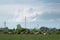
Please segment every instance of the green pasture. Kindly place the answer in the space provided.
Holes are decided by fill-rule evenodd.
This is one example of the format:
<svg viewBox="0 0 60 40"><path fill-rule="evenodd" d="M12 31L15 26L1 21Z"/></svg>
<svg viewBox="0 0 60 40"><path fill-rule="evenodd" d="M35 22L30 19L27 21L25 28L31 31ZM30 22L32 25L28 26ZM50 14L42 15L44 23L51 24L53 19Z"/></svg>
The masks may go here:
<svg viewBox="0 0 60 40"><path fill-rule="evenodd" d="M26 35L22 34L24 35L18 34L20 35L14 34L15 35L11 34L0 34L0 40L60 40L60 35L28 35L24 34Z"/></svg>

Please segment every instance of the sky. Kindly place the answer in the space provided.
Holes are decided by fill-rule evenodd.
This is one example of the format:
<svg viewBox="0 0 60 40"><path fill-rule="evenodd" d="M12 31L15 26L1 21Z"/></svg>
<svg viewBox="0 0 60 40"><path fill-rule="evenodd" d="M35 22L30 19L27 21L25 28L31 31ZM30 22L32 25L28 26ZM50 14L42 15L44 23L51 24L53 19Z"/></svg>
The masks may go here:
<svg viewBox="0 0 60 40"><path fill-rule="evenodd" d="M36 28L40 28L41 26L45 26L51 28L60 28L60 0L0 0L0 28L3 28L4 26L4 21L6 21L6 26L11 29L16 28L16 25L19 24L24 28L25 28L25 15L26 17L26 28L31 28L29 29Z"/></svg>

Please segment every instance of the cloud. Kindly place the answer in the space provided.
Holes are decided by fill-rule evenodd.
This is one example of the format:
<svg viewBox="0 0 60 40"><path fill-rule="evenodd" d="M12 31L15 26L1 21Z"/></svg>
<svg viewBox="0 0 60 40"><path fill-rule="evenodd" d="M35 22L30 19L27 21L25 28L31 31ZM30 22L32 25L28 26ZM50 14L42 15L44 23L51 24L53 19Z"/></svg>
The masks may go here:
<svg viewBox="0 0 60 40"><path fill-rule="evenodd" d="M60 1L58 0L0 0L0 25L1 23L0 27L6 19L7 23L7 25L12 27L9 28L11 28L15 27L17 23L20 23L24 28L25 17L26 15L26 19L28 23L27 24L28 27L26 28L33 28L37 26L35 25L36 23L41 24L38 26L44 26L42 25L47 26L48 25L49 26L57 26L55 27L60 26ZM31 25L30 26L30 24L31 24ZM58 25L56 25L56 24L57 24Z"/></svg>
<svg viewBox="0 0 60 40"><path fill-rule="evenodd" d="M36 1L36 5L33 3L34 5L33 6L30 4L30 5L26 5L24 4L23 5L19 3L18 4L13 4L13 3L11 4L11 1L13 2L13 1L15 2L15 1L19 2L18 1L26 1L27 2L27 0L15 0L15 1L13 0L10 1L10 4L4 4L4 5L0 5L0 19L2 19L3 18L3 20L6 20L6 19L10 21L15 21L15 22L24 22L25 19L25 15L27 17L27 20L28 22L36 21L37 19L42 21L42 20L49 20L50 19L50 20L53 20L57 18L60 18L60 11L59 10L60 10L59 6L60 7L60 3L49 3L47 4L47 3L37 3L37 1L36 0L35 1L34 0L28 0L28 1L30 1L31 4L31 1L34 1L35 2ZM5 1L8 2L7 0ZM3 2L3 1L2 1ZM20 5L19 4L20 4ZM35 6L34 5L35 5ZM57 6L56 6L57 5ZM58 13L58 14L57 14Z"/></svg>
<svg viewBox="0 0 60 40"><path fill-rule="evenodd" d="M3 20L8 20L8 21L15 21L15 22L17 21L17 22L21 22L24 21L25 18L25 15L29 20L28 21L32 21L32 20L35 20L35 18L34 19L31 18L36 16L36 14L40 14L40 13L38 13L40 10L36 8L34 8L33 7L31 8L31 7L29 7L28 6L26 7L25 6L24 7L20 5L0 5L0 19L3 19ZM30 18L30 19L29 18Z"/></svg>
<svg viewBox="0 0 60 40"><path fill-rule="evenodd" d="M60 0L39 0L37 1L42 1L46 3L60 3Z"/></svg>
<svg viewBox="0 0 60 40"><path fill-rule="evenodd" d="M18 21L23 20L24 22L25 19L25 15L26 17L28 22L36 21L36 18L34 18L37 14L41 14L37 12L40 12L36 9L30 8L25 8L21 13L20 11L19 15L16 19L16 21L20 22ZM17 13L18 13L18 12L17 11Z"/></svg>

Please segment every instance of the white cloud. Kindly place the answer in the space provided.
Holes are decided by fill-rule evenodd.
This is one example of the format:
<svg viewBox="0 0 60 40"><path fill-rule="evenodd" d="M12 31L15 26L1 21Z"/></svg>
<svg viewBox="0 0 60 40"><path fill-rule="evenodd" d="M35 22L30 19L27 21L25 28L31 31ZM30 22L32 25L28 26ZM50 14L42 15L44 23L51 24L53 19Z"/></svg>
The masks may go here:
<svg viewBox="0 0 60 40"><path fill-rule="evenodd" d="M38 13L40 15L42 11L41 11L37 8L33 8L32 6L32 8L28 6L27 7L19 5L0 5L0 15L2 12L3 17L2 15L2 18L6 17L8 17L8 19L6 18L5 21L6 19L9 21L22 22L24 21L25 17L26 16L28 20L28 22L31 21L29 22L36 20L36 18L32 19L32 17L35 17Z"/></svg>
<svg viewBox="0 0 60 40"><path fill-rule="evenodd" d="M20 23L20 22L24 22L25 21L25 15L27 19L27 22L40 22L41 23L42 22L44 24L45 23L46 24L47 22L60 21L60 19L57 19L59 17L60 18L59 16L56 19L54 19L55 16L57 16L56 14L55 16L52 16L53 18L47 16L48 19L46 19L46 16L44 16L46 12L47 13L46 15L49 13L60 13L60 3L58 4L58 3L45 3L46 2L40 1L39 0L37 1L37 0L0 0L0 22L2 25L3 21L7 20L6 21L9 21L7 22L9 24L11 23L12 25L15 25L15 22ZM35 25L33 26L34 27ZM13 26L10 26L13 27ZM44 16L44 18L43 17ZM53 25L53 23L52 24ZM30 26L31 27L31 25ZM54 15L54 14L53 15ZM42 16L43 15L43 16ZM49 24L49 23L48 24Z"/></svg>
<svg viewBox="0 0 60 40"><path fill-rule="evenodd" d="M39 16L42 15L44 12L48 12L51 13L53 11L53 12L60 12L58 9L56 9L56 7L53 6L53 7L49 7L49 6L42 6L42 3L41 6L36 6L35 8L34 6L29 6L29 5L16 5L16 4L12 5L9 4L9 5L0 5L0 14L2 16L3 19L4 17L8 17L8 19L6 18L6 19L10 21L15 21L15 22L23 22L25 18L26 15L28 22L36 21L37 17L38 14ZM1 14L1 13L3 13ZM33 18L33 17L35 17ZM57 11L58 10L58 11ZM0 18L1 19L1 18ZM51 21L52 21L52 20Z"/></svg>

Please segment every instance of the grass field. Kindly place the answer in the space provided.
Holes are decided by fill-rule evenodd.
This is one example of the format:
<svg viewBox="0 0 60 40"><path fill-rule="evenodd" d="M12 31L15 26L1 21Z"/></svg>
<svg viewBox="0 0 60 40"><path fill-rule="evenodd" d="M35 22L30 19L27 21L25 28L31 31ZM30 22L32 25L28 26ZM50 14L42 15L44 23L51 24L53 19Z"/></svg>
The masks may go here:
<svg viewBox="0 0 60 40"><path fill-rule="evenodd" d="M0 34L0 40L60 40L60 35L12 35L4 34Z"/></svg>

